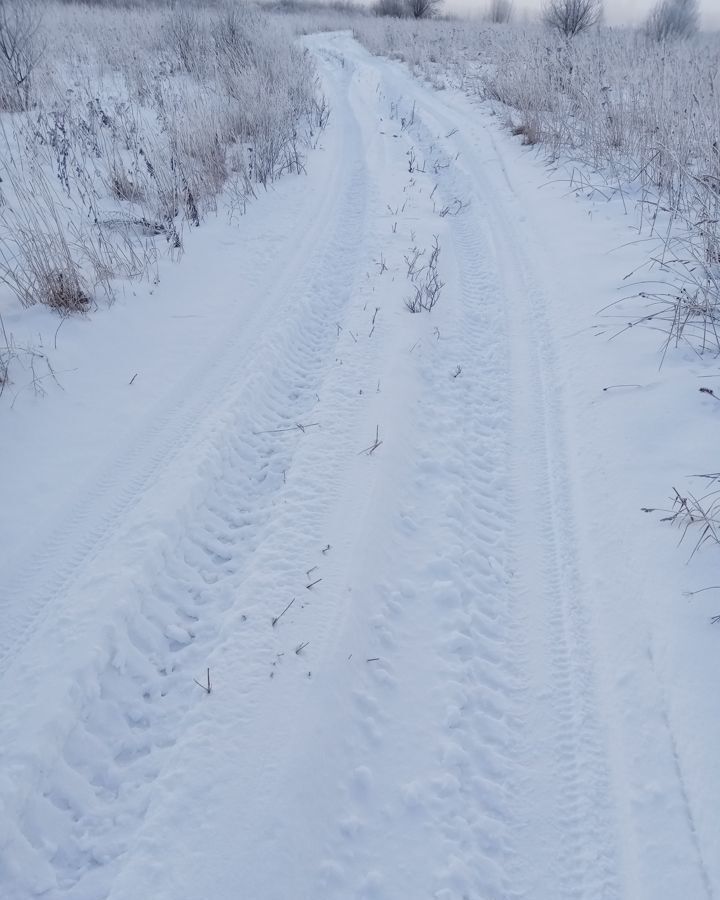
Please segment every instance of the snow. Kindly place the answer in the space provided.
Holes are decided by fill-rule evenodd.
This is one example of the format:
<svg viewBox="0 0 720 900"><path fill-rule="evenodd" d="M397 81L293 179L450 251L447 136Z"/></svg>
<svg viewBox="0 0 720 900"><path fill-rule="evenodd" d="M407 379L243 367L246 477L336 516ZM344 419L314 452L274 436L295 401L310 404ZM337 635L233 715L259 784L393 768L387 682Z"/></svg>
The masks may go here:
<svg viewBox="0 0 720 900"><path fill-rule="evenodd" d="M592 328L626 276L643 258L621 205L566 196L520 143L502 132L489 112L454 91L432 92L396 63L371 57L345 33L307 37L332 107L330 123L303 176L283 179L230 227L221 215L196 232L180 264L165 263L156 289L140 288L90 319L65 321L50 354L63 390L3 396L0 686L0 896L13 900L363 898L534 898L705 898L719 892L716 670L713 594L682 595L713 584L711 549L686 564L693 545L639 510L659 504L685 473L712 471L713 398L698 395L698 375L714 374L714 364L672 354L660 370L657 334L637 329L612 342ZM444 287L433 313L409 314L405 257L414 245L428 251L437 234ZM52 343L53 323L34 311L10 323ZM467 205L456 215L439 213L458 199ZM212 691L200 688L209 667Z"/></svg>

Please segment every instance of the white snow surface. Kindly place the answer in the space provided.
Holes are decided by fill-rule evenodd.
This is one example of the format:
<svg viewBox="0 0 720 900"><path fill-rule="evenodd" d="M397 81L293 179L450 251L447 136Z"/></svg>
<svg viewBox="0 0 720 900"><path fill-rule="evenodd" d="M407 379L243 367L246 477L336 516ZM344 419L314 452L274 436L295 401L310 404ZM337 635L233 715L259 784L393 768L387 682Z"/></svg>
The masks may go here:
<svg viewBox="0 0 720 900"><path fill-rule="evenodd" d="M712 591L688 599L682 592L714 584L710 549L686 565L691 547L639 509L663 501L679 477L718 469L707 434L718 422L713 398L696 393L707 364L674 356L658 371L657 335L639 330L610 342L591 327L641 258L628 218L614 205L565 196L531 153L460 93L431 91L394 62L372 58L345 33L308 37L332 107L331 121L304 177L286 178L230 227L221 216L198 231L181 263L166 266L159 287L119 300L110 311L63 323L52 357L64 390L2 398L0 552L0 897L4 900L423 900L679 900L703 900L720 895L717 648ZM428 250L438 235L443 293L433 313L409 314L405 257L413 245Z"/></svg>

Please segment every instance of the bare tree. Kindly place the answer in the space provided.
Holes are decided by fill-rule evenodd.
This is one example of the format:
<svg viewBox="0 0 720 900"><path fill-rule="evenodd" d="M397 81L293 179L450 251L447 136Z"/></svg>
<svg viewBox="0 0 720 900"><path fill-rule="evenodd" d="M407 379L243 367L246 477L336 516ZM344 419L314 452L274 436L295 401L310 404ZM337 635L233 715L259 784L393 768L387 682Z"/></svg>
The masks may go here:
<svg viewBox="0 0 720 900"><path fill-rule="evenodd" d="M7 110L26 110L29 105L31 76L42 54L44 48L38 38L41 21L41 14L37 6L28 0L0 0L0 105Z"/></svg>
<svg viewBox="0 0 720 900"><path fill-rule="evenodd" d="M557 30L567 38L571 38L597 24L601 20L603 9L602 0L547 0L543 13L543 20L548 26Z"/></svg>
<svg viewBox="0 0 720 900"><path fill-rule="evenodd" d="M407 0L409 7L411 16L417 19L425 19L433 17L437 14L442 3L442 0Z"/></svg>
<svg viewBox="0 0 720 900"><path fill-rule="evenodd" d="M513 5L511 0L492 0L487 13L487 18L491 23L500 24L505 24L510 22L513 14Z"/></svg>
<svg viewBox="0 0 720 900"><path fill-rule="evenodd" d="M694 35L698 31L699 23L699 9L698 0L658 0L657 4L650 13L646 22L646 32L653 39L659 41L688 38Z"/></svg>

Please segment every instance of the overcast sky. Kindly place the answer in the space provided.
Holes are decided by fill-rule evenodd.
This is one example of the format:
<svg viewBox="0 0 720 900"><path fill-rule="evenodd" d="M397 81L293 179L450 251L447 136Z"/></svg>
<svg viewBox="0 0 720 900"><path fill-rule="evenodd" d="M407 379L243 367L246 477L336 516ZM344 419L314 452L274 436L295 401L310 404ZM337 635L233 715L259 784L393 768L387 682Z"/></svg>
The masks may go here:
<svg viewBox="0 0 720 900"><path fill-rule="evenodd" d="M608 24L635 23L642 21L650 8L654 5L655 0L605 0L606 20ZM720 27L720 0L700 0L700 4L703 15L703 21L707 26ZM446 0L446 9L466 12L481 11L489 6L489 0ZM543 4L543 0L514 0L514 5L518 10L525 9L537 11Z"/></svg>

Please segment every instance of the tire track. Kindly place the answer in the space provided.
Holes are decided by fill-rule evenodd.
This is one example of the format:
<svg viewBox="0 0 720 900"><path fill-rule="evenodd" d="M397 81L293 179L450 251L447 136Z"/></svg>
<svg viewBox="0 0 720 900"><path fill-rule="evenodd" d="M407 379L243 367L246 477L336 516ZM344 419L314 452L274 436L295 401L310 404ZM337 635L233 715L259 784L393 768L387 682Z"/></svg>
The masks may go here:
<svg viewBox="0 0 720 900"><path fill-rule="evenodd" d="M560 393L554 381L552 342L545 317L546 302L523 247L522 238L512 226L490 179L484 176L484 161L460 132L452 141L441 136L450 133L457 124L433 96L412 83L403 85L403 94L415 101L423 145L427 153L441 147L447 158L461 160L448 170L446 203L457 197L470 202L469 212L452 221L468 268L467 294L480 304L502 303L514 344L508 346L515 371L501 389L504 406L513 397L514 417L512 442L517 461L509 479L514 483L511 501L517 572L514 588L527 603L540 603L541 612L522 616L509 629L523 632L523 649L514 641L519 658L525 658L524 668L546 682L553 731L527 708L539 686L527 681L523 722L535 722L535 733L525 733L525 765L536 773L524 789L540 796L535 810L516 808L517 821L530 817L545 834L555 834L554 842L536 850L537 858L523 868L531 896L579 898L614 898L620 896L612 810L610 806L607 758L599 738L587 622L574 552L574 531L564 455ZM551 796L537 788L545 776L534 758L542 745L553 767ZM514 857L521 860L529 854L515 838ZM489 278L478 261L487 259L497 275ZM538 841L528 830L525 836L531 846ZM484 248L477 242L484 233L489 239ZM533 447L529 468L527 446ZM540 561L534 570L528 560ZM488 383L485 392L498 387ZM548 866L548 850L553 858Z"/></svg>
<svg viewBox="0 0 720 900"><path fill-rule="evenodd" d="M154 795L154 786L197 697L187 689L205 663L234 608L254 555L275 529L281 504L287 502L286 477L300 440L313 440L312 432L266 433L310 418L337 339L334 322L343 317L357 278L357 247L364 242L367 176L353 120L344 116L342 172L329 214L322 223L323 241L311 228L312 253L280 283L296 278L290 297L258 342L243 383L231 382L223 405L210 420L199 411L207 398L195 398L176 420L169 416L158 429L159 439L167 440L166 424L176 436L193 421L209 431L202 452L203 477L182 508L172 514L180 520L167 534L152 532L150 544L141 538L137 571L126 578L112 578L99 597L107 622L96 645L72 665L74 715L42 723L42 729L54 731L53 745L24 758L19 744L12 748L15 767L26 778L21 789L0 797L12 826L1 857L11 877L3 880L4 897L20 900L39 890L49 897L76 896L105 897ZM142 499L135 492L146 489L155 466L171 484L183 472L182 450L177 445L170 456L157 448L151 462L118 497L95 534L93 546L75 554L66 566L54 571L55 590L37 589L27 615L12 622L3 647L15 642L5 667L21 652L23 635L40 627L45 606L82 608L82 598L95 591L108 554L133 554L133 528L118 531L118 522L136 502L142 519ZM270 636L253 652L266 665L274 644ZM123 470L95 491L98 502L123 474ZM87 523L90 514L81 512L72 520L73 534ZM130 452L126 466L148 451L143 441ZM64 546L60 538L43 560L47 567ZM346 72L343 80L346 90L352 73Z"/></svg>
<svg viewBox="0 0 720 900"><path fill-rule="evenodd" d="M348 144L333 157L328 173L328 190L314 196L314 202L303 211L305 217L286 266L281 268L270 290L262 295L251 321L244 317L232 323L220 341L182 381L162 407L139 427L124 450L96 477L83 497L35 541L42 549L17 563L15 571L5 571L0 603L4 626L0 635L0 678L5 674L56 600L72 587L78 572L96 556L120 523L142 500L144 494L167 465L181 453L198 431L217 429L217 421L237 399L237 391L242 388L248 370L261 368L274 343L263 330L268 316L280 320L291 314L298 292L308 291L309 261L315 259L315 271L322 247L331 242L333 232L341 215L342 182L348 175L347 157L352 155Z"/></svg>

